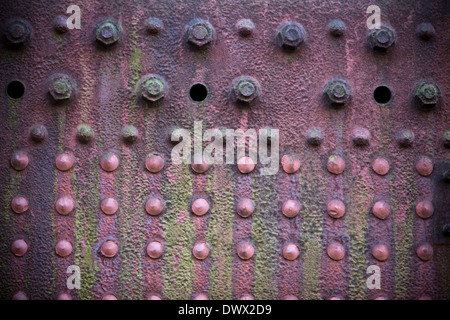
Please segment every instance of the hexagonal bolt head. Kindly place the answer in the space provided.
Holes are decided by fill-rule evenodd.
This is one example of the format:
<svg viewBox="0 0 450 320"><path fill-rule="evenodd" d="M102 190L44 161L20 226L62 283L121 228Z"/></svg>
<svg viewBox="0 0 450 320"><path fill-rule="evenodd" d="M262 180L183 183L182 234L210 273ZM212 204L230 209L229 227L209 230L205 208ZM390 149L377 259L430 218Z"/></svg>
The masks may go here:
<svg viewBox="0 0 450 320"><path fill-rule="evenodd" d="M278 33L278 38L280 46L291 49L295 49L302 44L305 38L305 31L302 25L298 23L293 22L289 22L282 25Z"/></svg>
<svg viewBox="0 0 450 320"><path fill-rule="evenodd" d="M11 44L18 45L24 44L29 39L31 32L31 30L29 24L25 21L21 19L15 19L17 20L12 20L7 26L5 32L5 36L6 38Z"/></svg>
<svg viewBox="0 0 450 320"><path fill-rule="evenodd" d="M110 21L107 21L103 22L97 27L96 32L96 39L105 45L110 45L118 41L119 39L119 29L116 24Z"/></svg>
<svg viewBox="0 0 450 320"><path fill-rule="evenodd" d="M72 85L68 76L64 75L59 75L55 76L51 83L49 87L49 92L55 101L70 99L72 92Z"/></svg>
<svg viewBox="0 0 450 320"><path fill-rule="evenodd" d="M242 102L249 103L256 99L260 94L261 90L258 82L254 78L247 76L243 76L233 80L232 90L234 95L237 100Z"/></svg>
<svg viewBox="0 0 450 320"><path fill-rule="evenodd" d="M154 102L164 97L166 93L167 89L167 85L165 81L162 77L158 75L153 74L145 77L141 80L141 87L142 97L149 101Z"/></svg>
<svg viewBox="0 0 450 320"><path fill-rule="evenodd" d="M204 46L212 41L214 37L214 29L212 25L208 22L204 20L199 19L195 19L190 22L188 27L187 34L188 41L198 47Z"/></svg>
<svg viewBox="0 0 450 320"><path fill-rule="evenodd" d="M415 96L419 101L422 106L432 106L436 105L439 99L440 94L440 90L434 82L430 81L421 81L417 86L417 88L415 92Z"/></svg>
<svg viewBox="0 0 450 320"><path fill-rule="evenodd" d="M395 42L395 34L394 30L390 27L386 26L382 26L378 29L373 29L370 34L369 39L370 44L372 48L376 50L385 51L391 47Z"/></svg>
<svg viewBox="0 0 450 320"><path fill-rule="evenodd" d="M327 96L331 103L341 105L346 103L349 99L351 95L350 88L345 80L335 79L334 80L330 80L327 85L325 91Z"/></svg>

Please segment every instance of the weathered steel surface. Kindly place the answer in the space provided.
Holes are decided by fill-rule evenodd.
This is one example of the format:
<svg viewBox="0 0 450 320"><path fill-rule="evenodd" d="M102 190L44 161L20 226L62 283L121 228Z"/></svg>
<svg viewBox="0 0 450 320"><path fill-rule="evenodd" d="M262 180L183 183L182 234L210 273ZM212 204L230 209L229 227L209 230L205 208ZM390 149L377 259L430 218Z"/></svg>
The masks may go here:
<svg viewBox="0 0 450 320"><path fill-rule="evenodd" d="M67 30L61 20L72 1L0 1L2 37L0 44L0 298L71 299L143 299L156 296L166 299L210 298L305 299L373 299L379 297L390 299L450 299L450 248L438 233L449 220L448 185L438 181L449 159L450 39L450 10L448 1L191 1L77 1L81 9L81 30ZM172 165L170 134L175 127L193 129L195 119L203 121L203 127L241 129L270 127L280 129L280 155L297 155L299 162L283 164L276 175L262 176L257 169L245 174L235 165L214 165L208 168ZM366 7L376 3L381 9L382 30L368 32ZM366 267L377 264L381 270L381 289L366 288ZM66 269L73 264L81 268L81 289L68 290ZM191 100L189 90L196 83L207 85L207 98L201 102ZM14 79L22 81L25 91L21 97L20 82L7 86ZM242 76L246 83L236 86L235 80ZM153 151L162 157L145 158Z"/></svg>

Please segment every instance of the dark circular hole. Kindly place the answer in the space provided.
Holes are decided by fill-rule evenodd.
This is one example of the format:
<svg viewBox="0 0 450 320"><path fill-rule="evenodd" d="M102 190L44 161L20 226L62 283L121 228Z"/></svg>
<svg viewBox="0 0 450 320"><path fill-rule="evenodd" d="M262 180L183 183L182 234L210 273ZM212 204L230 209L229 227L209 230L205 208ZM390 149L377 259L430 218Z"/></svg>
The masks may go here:
<svg viewBox="0 0 450 320"><path fill-rule="evenodd" d="M373 96L376 102L380 104L385 104L389 102L390 101L392 96L391 91L388 87L384 86L378 86L374 91Z"/></svg>
<svg viewBox="0 0 450 320"><path fill-rule="evenodd" d="M21 98L24 94L25 90L24 84L20 81L16 80L14 80L10 82L7 87L7 94L10 98L17 99Z"/></svg>
<svg viewBox="0 0 450 320"><path fill-rule="evenodd" d="M205 100L208 94L208 92L206 86L203 84L198 83L193 85L190 90L190 96L192 100L197 101L201 101Z"/></svg>

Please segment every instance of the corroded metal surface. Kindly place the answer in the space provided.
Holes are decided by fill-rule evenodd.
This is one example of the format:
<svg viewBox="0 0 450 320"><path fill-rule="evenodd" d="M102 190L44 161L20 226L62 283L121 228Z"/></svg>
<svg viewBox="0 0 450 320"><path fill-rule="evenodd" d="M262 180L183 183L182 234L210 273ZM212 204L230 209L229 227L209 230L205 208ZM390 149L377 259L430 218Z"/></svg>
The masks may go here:
<svg viewBox="0 0 450 320"><path fill-rule="evenodd" d="M286 299L450 299L449 193L450 129L449 32L450 10L448 1L374 1L381 9L382 28L368 31L366 6L359 1L120 1L78 0L81 11L81 29L68 29L64 22L69 1L0 1L1 38L0 49L0 298L5 299ZM257 163L242 162L231 165L173 165L170 136L175 128L193 129L195 121L203 121L203 128L258 129L277 128L280 134L280 170L274 175L260 175ZM373 264L381 268L381 289L371 289L366 286L367 268ZM80 289L67 288L68 268L74 265L81 269ZM199 90L190 95L192 86Z"/></svg>

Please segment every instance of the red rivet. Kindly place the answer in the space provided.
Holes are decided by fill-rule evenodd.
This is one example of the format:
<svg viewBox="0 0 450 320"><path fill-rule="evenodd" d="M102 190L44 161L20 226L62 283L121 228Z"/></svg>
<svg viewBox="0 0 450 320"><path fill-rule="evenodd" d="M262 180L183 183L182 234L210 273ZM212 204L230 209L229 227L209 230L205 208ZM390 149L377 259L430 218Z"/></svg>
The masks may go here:
<svg viewBox="0 0 450 320"><path fill-rule="evenodd" d="M72 300L72 298L69 294L65 293L61 293L63 294L58 295L57 300Z"/></svg>
<svg viewBox="0 0 450 320"><path fill-rule="evenodd" d="M191 207L194 214L198 216L201 216L207 213L209 209L209 204L206 200L202 198L199 198L194 201L193 202Z"/></svg>
<svg viewBox="0 0 450 320"><path fill-rule="evenodd" d="M56 203L55 207L57 212L62 215L68 215L74 209L75 205L75 203L73 199L69 196L63 196L56 201Z"/></svg>
<svg viewBox="0 0 450 320"><path fill-rule="evenodd" d="M293 218L293 217L297 216L300 210L300 205L298 201L289 199L291 200L287 200L283 205L282 210L283 215L284 215L289 218Z"/></svg>
<svg viewBox="0 0 450 320"><path fill-rule="evenodd" d="M376 300L388 300L387 297L386 297L382 295L379 295L381 296L377 296L377 297L373 299Z"/></svg>
<svg viewBox="0 0 450 320"><path fill-rule="evenodd" d="M151 241L147 246L147 250L146 248L147 253L151 258L156 259L161 257L163 253L163 247L161 243L157 241Z"/></svg>
<svg viewBox="0 0 450 320"><path fill-rule="evenodd" d="M149 295L147 299L148 300L162 300L160 296L156 295Z"/></svg>
<svg viewBox="0 0 450 320"><path fill-rule="evenodd" d="M431 245L427 244L422 244L417 248L416 252L419 258L424 261L427 261L431 259L433 255L433 249Z"/></svg>
<svg viewBox="0 0 450 320"><path fill-rule="evenodd" d="M288 295L284 297L284 300L298 300L298 298L296 296L292 295Z"/></svg>
<svg viewBox="0 0 450 320"><path fill-rule="evenodd" d="M73 156L67 153L61 153L61 154L57 156L55 163L56 167L61 171L66 171L72 168L74 164L74 160Z"/></svg>
<svg viewBox="0 0 450 320"><path fill-rule="evenodd" d="M111 152L106 152L102 157L100 163L101 167L104 171L111 172L117 169L119 165L119 159L117 155L115 153Z"/></svg>
<svg viewBox="0 0 450 320"><path fill-rule="evenodd" d="M284 155L281 160L281 164L283 169L286 173L294 173L298 171L300 167L300 159L299 161L298 157L289 155Z"/></svg>
<svg viewBox="0 0 450 320"><path fill-rule="evenodd" d="M335 242L334 242L327 246L327 253L330 258L336 261L342 260L344 258L345 254L345 249L343 245L339 243Z"/></svg>
<svg viewBox="0 0 450 320"><path fill-rule="evenodd" d="M20 291L13 295L12 300L28 300L28 298L24 292Z"/></svg>
<svg viewBox="0 0 450 320"><path fill-rule="evenodd" d="M205 242L200 242L195 244L192 251L195 258L200 259L198 260L203 260L207 258L209 254L210 250L208 246Z"/></svg>
<svg viewBox="0 0 450 320"><path fill-rule="evenodd" d="M159 155L153 154L149 154L146 159L145 165L147 170L152 173L157 173L161 171L163 169L164 165L164 159Z"/></svg>
<svg viewBox="0 0 450 320"><path fill-rule="evenodd" d="M116 213L118 209L118 201L113 198L105 198L101 203L101 209L104 214L108 215L112 215Z"/></svg>
<svg viewBox="0 0 450 320"><path fill-rule="evenodd" d="M193 300L209 300L207 295L205 294L199 294L195 296Z"/></svg>
<svg viewBox="0 0 450 320"><path fill-rule="evenodd" d="M253 159L249 157L245 156L241 158L240 158L237 163L238 169L241 173L249 173L254 170L255 166L255 163Z"/></svg>
<svg viewBox="0 0 450 320"><path fill-rule="evenodd" d="M434 213L434 209L433 205L430 201L426 200L422 200L424 201L420 201L416 206L416 214L420 217L424 219L430 218L433 214Z"/></svg>
<svg viewBox="0 0 450 320"><path fill-rule="evenodd" d="M254 248L252 244L248 242L243 242L245 243L242 243L238 246L237 253L240 258L244 260L247 260L251 258L254 254Z"/></svg>
<svg viewBox="0 0 450 320"><path fill-rule="evenodd" d="M424 176L428 176L432 173L433 169L433 164L432 160L428 157L421 157L416 164L416 169L420 175Z"/></svg>
<svg viewBox="0 0 450 320"><path fill-rule="evenodd" d="M338 296L330 296L328 300L343 300L342 297Z"/></svg>
<svg viewBox="0 0 450 320"><path fill-rule="evenodd" d="M337 175L343 172L345 168L345 162L342 157L335 155L333 155L329 157L327 165L327 168L329 172Z"/></svg>
<svg viewBox="0 0 450 320"><path fill-rule="evenodd" d="M114 295L110 294L106 295L101 299L104 300L118 300Z"/></svg>
<svg viewBox="0 0 450 320"><path fill-rule="evenodd" d="M10 160L10 163L13 168L18 171L21 171L25 169L29 163L29 159L27 154L25 152L21 151L16 151L12 156Z"/></svg>
<svg viewBox="0 0 450 320"><path fill-rule="evenodd" d="M109 240L105 242L104 242L101 248L101 253L106 257L111 258L109 257L114 257L118 252L118 245L113 241Z"/></svg>
<svg viewBox="0 0 450 320"><path fill-rule="evenodd" d="M207 171L210 167L210 164L203 162L201 163L191 163L191 167L194 172L199 173L203 173Z"/></svg>
<svg viewBox="0 0 450 320"><path fill-rule="evenodd" d="M374 160L372 164L372 168L376 174L377 173L379 175L386 175L389 171L390 167L389 163L386 159L382 158L378 158Z"/></svg>
<svg viewBox="0 0 450 320"><path fill-rule="evenodd" d="M330 216L334 218L340 218L344 216L346 209L345 205L341 200L335 199L329 202L327 206L327 211Z"/></svg>
<svg viewBox="0 0 450 320"><path fill-rule="evenodd" d="M424 296L421 296L417 299L420 300L432 300L432 298L431 297L427 295L422 295Z"/></svg>
<svg viewBox="0 0 450 320"><path fill-rule="evenodd" d="M11 250L14 255L18 257L21 257L25 255L28 249L28 246L24 239L17 239L12 243Z"/></svg>
<svg viewBox="0 0 450 320"><path fill-rule="evenodd" d="M145 209L147 213L154 216L159 214L163 211L164 207L163 203L160 199L155 197L152 197L147 200L145 205Z"/></svg>
<svg viewBox="0 0 450 320"><path fill-rule="evenodd" d="M255 300L253 296L249 294L243 294L240 298L240 300Z"/></svg>
<svg viewBox="0 0 450 320"><path fill-rule="evenodd" d="M389 250L386 245L382 244L378 244L380 245L376 245L372 250L372 254L374 258L380 261L385 261L388 259L389 255Z"/></svg>
<svg viewBox="0 0 450 320"><path fill-rule="evenodd" d="M240 216L245 218L250 216L254 211L255 208L252 200L248 198L244 198L240 200L237 206L237 212Z"/></svg>
<svg viewBox="0 0 450 320"><path fill-rule="evenodd" d="M391 210L390 205L384 201L380 200L380 201L375 202L372 208L372 211L374 215L378 218L383 220L387 218L390 214Z"/></svg>
<svg viewBox="0 0 450 320"><path fill-rule="evenodd" d="M299 251L298 246L292 243L290 243L286 245L283 250L283 257L288 260L295 260L299 255Z"/></svg>
<svg viewBox="0 0 450 320"><path fill-rule="evenodd" d="M55 248L56 254L61 257L65 257L69 256L72 252L73 246L72 248L72 244L68 241L66 240L62 240L58 242Z"/></svg>
<svg viewBox="0 0 450 320"><path fill-rule="evenodd" d="M14 197L11 202L11 207L14 212L19 214L24 212L28 210L29 206L28 200L25 197L21 196L16 196L18 197Z"/></svg>

